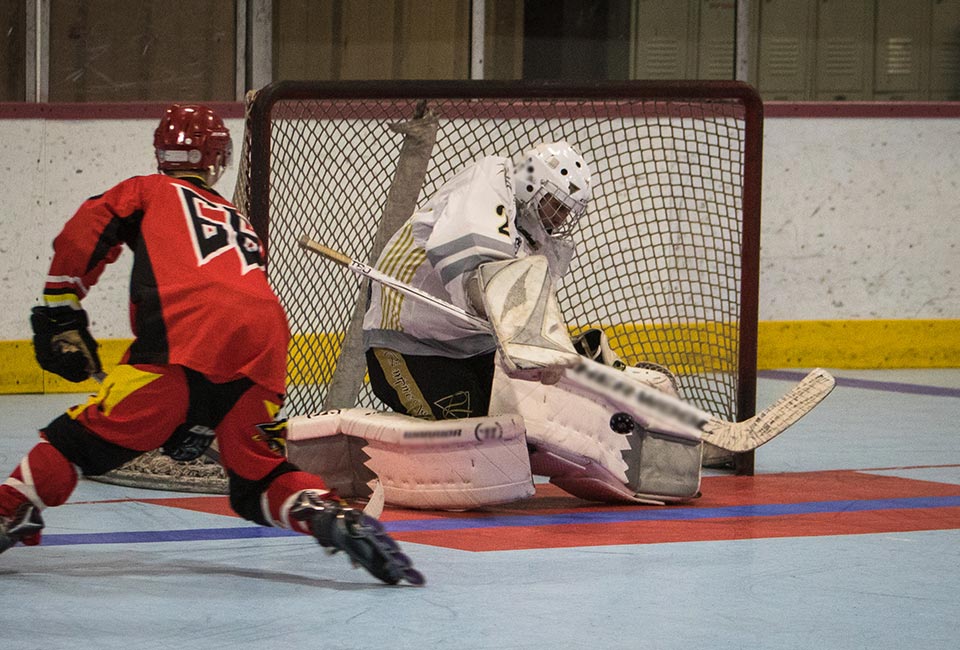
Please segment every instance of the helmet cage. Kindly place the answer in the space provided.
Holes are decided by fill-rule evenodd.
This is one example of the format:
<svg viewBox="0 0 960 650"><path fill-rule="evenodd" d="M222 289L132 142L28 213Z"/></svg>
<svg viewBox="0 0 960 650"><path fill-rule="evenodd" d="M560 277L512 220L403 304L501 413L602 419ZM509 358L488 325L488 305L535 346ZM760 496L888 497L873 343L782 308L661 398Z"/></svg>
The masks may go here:
<svg viewBox="0 0 960 650"><path fill-rule="evenodd" d="M521 209L527 212L529 216L541 222L547 234L554 238L570 240L573 236L579 220L587 211L588 203L585 199L577 199L562 189L555 183L548 179L543 179L540 185L529 199L521 204Z"/></svg>
<svg viewBox="0 0 960 650"><path fill-rule="evenodd" d="M516 166L514 173L514 189L517 202L528 228L542 225L543 233L552 238L571 240L579 220L585 213L592 194L590 167L576 149L563 140L552 143L541 143L525 154L525 160Z"/></svg>

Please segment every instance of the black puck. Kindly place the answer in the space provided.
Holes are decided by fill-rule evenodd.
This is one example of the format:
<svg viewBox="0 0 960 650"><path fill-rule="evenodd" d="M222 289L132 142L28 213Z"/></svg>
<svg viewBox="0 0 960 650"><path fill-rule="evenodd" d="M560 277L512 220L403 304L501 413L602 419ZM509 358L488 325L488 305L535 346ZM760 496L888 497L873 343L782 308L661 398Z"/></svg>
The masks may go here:
<svg viewBox="0 0 960 650"><path fill-rule="evenodd" d="M634 429L635 423L633 417L627 413L623 412L618 412L613 415L610 420L610 427L612 431L621 434L630 434Z"/></svg>

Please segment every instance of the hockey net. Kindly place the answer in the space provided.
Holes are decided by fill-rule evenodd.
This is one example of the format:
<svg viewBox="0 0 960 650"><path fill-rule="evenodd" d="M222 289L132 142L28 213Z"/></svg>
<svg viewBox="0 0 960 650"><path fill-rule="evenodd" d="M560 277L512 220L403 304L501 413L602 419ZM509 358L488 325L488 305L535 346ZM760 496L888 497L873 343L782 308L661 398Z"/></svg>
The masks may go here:
<svg viewBox="0 0 960 650"><path fill-rule="evenodd" d="M485 154L518 158L538 142L567 140L594 165L595 196L576 234L578 253L558 289L558 298L573 335L591 326L605 329L615 350L630 364L649 361L668 366L677 376L683 398L724 419L739 420L753 416L755 405L762 104L752 88L737 82L633 82L566 85L519 82L278 82L248 97L243 151L234 201L250 218L268 249L268 275L288 314L293 337L289 352L286 413L292 415L350 406L383 408L364 380L365 366L358 335L367 286L346 270L299 250L296 240L304 234L361 262L372 263L389 235L454 173ZM714 460L736 466L738 473L753 473L753 454L715 455Z"/></svg>
<svg viewBox="0 0 960 650"><path fill-rule="evenodd" d="M236 199L269 246L269 278L287 310L293 335L288 368L288 415L353 405L383 408L363 379L363 354L355 342L366 286L344 269L299 251L296 239L305 234L362 262L373 262L385 238L457 171L485 154L517 158L541 141L568 140L593 164L597 190L577 235L578 253L557 295L573 334L588 327L602 327L621 356L630 363L654 361L677 373L683 398L730 421L750 417L755 408L762 104L752 88L737 82L602 83L579 86L528 83L468 82L313 83L284 81L264 88L252 101L247 122L248 145ZM416 133L417 122L432 120L434 132Z"/></svg>

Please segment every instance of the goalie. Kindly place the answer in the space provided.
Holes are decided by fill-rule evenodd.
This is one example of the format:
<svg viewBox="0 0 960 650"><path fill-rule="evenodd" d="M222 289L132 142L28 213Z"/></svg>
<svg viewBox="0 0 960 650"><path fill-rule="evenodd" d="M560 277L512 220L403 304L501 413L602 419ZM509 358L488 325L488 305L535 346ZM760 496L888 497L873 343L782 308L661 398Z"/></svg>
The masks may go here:
<svg viewBox="0 0 960 650"><path fill-rule="evenodd" d="M508 264L521 257L540 256L539 280L551 283L565 274L574 252L572 236L592 196L592 171L583 156L567 142L543 143L530 150L516 168L508 158L487 156L456 174L390 238L376 265L379 270L478 316L487 318L481 286L484 268L491 272L494 264ZM426 419L452 419L487 415L489 408L498 340L488 329L463 321L374 282L363 326L363 340L373 392L394 411ZM554 368L571 365L576 356L564 332L552 332L554 340L541 353L540 365ZM556 308L552 295L548 301L551 311Z"/></svg>
<svg viewBox="0 0 960 650"><path fill-rule="evenodd" d="M699 483L699 442L684 432L678 457L671 445L652 442L631 452L623 431L610 431L608 414L587 410L565 423L545 415L543 404L558 413L579 399L596 404L597 399L580 396L564 377L565 369L581 364L583 356L623 368L599 330L592 330L571 342L554 294L554 282L565 274L574 253L573 235L591 200L593 181L589 163L566 141L538 144L514 167L508 158L488 156L459 172L396 232L375 265L382 272L489 321L494 329L458 318L375 282L364 321L364 342L372 391L395 412L426 420L466 420L442 431L453 440L468 440L462 447L406 448L409 454L451 466L451 475L439 476L435 467L421 474L398 446L415 434L433 440L436 433L414 424L367 413L291 419L291 455L303 454L328 472L336 471L324 452L308 450L308 440L348 434L368 441L366 453L394 503L419 507L468 507L532 494L531 468L578 496L603 500L628 501L694 497ZM672 375L664 370L631 369L632 381L643 381L676 396ZM646 487L669 496L637 498L641 470ZM522 415L526 436L511 435L517 424L503 419L514 413ZM454 484L469 473L468 488L458 489ZM400 428L407 433L394 439L387 432ZM470 427L498 435L470 435ZM434 495L425 494L427 484L434 486ZM683 474L678 492L676 472Z"/></svg>

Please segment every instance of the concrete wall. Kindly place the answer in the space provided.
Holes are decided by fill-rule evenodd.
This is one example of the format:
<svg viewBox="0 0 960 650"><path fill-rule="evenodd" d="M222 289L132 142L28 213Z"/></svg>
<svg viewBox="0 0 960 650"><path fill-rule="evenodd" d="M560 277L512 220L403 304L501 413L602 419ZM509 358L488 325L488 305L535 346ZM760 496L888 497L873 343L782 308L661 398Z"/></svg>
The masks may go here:
<svg viewBox="0 0 960 650"><path fill-rule="evenodd" d="M960 259L960 118L893 118L768 118L765 122L763 185L760 320L872 319L960 319L960 276L956 265Z"/></svg>
<svg viewBox="0 0 960 650"><path fill-rule="evenodd" d="M925 320L960 319L960 288L956 271L960 231L960 116L940 117L768 117L765 123L760 320L771 322ZM84 198L101 192L124 177L153 172L151 136L156 120L147 117L119 119L0 119L0 184L5 201L0 216L0 342L29 339L28 311L37 303L50 258L52 238ZM105 275L84 303L93 319L92 330L101 339L129 338L126 291L130 260L122 258ZM237 170L234 166L217 187L223 195L232 196ZM242 119L226 120L239 146ZM956 336L946 343L957 354Z"/></svg>

